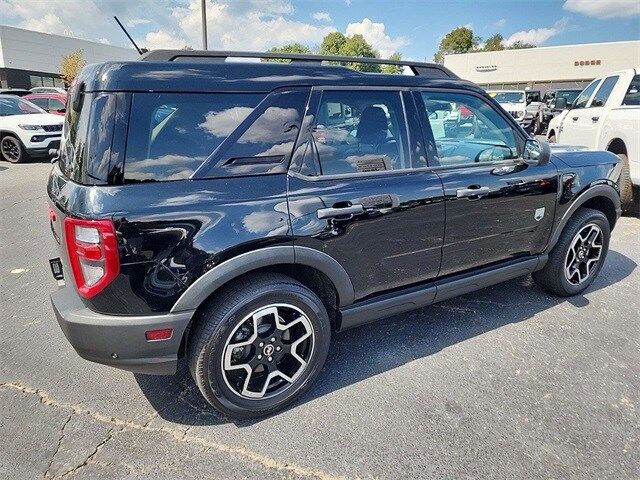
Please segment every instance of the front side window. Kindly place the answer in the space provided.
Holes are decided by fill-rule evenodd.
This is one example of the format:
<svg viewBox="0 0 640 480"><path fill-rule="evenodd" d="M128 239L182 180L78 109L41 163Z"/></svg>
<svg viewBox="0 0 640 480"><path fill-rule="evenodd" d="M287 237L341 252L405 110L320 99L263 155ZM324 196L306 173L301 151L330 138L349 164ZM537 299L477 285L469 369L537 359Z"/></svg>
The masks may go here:
<svg viewBox="0 0 640 480"><path fill-rule="evenodd" d="M593 93L599 84L601 80L595 80L585 88L578 96L572 106L572 110L573 109L585 108L587 104Z"/></svg>
<svg viewBox="0 0 640 480"><path fill-rule="evenodd" d="M421 92L422 99L430 127L435 141L437 153L436 166L453 166L516 159L519 155L517 137L513 128L495 109L481 98L469 94L453 92Z"/></svg>
<svg viewBox="0 0 640 480"><path fill-rule="evenodd" d="M259 102L264 98L264 94L234 94L230 93L208 94L134 93L132 100L125 158L125 182L176 180L189 178L193 173L226 138L248 117Z"/></svg>
<svg viewBox="0 0 640 480"><path fill-rule="evenodd" d="M602 83L591 103L590 107L601 107L605 105L609 97L619 78L619 76L612 76L606 78Z"/></svg>
<svg viewBox="0 0 640 480"><path fill-rule="evenodd" d="M406 124L400 93L396 91L327 90L322 93L311 134L311 138L306 147L301 173L311 176L350 174L388 171L406 169L411 167L408 153Z"/></svg>
<svg viewBox="0 0 640 480"><path fill-rule="evenodd" d="M631 82L623 100L622 105L631 105L635 106L640 105L640 75L636 75Z"/></svg>

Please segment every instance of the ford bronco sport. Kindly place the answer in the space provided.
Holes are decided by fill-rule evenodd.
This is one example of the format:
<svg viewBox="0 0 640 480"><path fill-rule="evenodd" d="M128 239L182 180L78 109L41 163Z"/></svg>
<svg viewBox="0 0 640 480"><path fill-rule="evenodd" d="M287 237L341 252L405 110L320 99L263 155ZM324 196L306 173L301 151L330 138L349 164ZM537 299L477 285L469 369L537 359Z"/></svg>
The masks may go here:
<svg viewBox="0 0 640 480"><path fill-rule="evenodd" d="M59 253L50 261L54 277L67 283L50 296L61 329L80 356L99 363L148 374L174 374L179 359L185 357L195 382L208 402L231 417L255 417L275 412L299 397L316 379L327 356L331 336L336 332L532 273L536 282L551 293L564 296L580 293L591 284L605 261L610 235L620 214L618 156L604 151L551 151L547 144L530 139L514 119L478 86L462 80L440 65L403 62L415 75L362 74L339 64L353 59L301 55L191 51L151 51L137 61L87 65L71 90L60 154L48 181L51 228ZM226 61L227 57L275 57L291 63Z"/></svg>

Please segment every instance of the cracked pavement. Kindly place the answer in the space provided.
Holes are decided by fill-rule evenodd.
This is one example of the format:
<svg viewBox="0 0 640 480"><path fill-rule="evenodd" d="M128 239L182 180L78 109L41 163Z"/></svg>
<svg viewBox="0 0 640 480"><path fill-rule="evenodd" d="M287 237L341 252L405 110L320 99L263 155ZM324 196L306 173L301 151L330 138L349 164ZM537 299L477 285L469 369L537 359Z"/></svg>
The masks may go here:
<svg viewBox="0 0 640 480"><path fill-rule="evenodd" d="M592 478L640 478L640 269L640 219L623 218L614 232L610 252L600 276L583 296L560 300L544 293L526 277L334 336L328 361L316 386L292 408L270 418L251 422L228 422L209 407L200 396L184 365L171 378L137 375L84 361L75 354L56 324L47 295L56 288L47 263L53 246L47 222L45 185L50 165L43 163L12 165L0 162L0 322L0 478L23 479L50 478L186 478Z"/></svg>

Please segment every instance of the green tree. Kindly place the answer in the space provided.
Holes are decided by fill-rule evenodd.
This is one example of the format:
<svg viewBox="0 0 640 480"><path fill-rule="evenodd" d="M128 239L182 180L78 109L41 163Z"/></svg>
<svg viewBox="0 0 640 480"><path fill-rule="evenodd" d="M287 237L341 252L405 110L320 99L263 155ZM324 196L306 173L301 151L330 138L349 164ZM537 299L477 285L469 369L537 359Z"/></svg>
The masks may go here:
<svg viewBox="0 0 640 480"><path fill-rule="evenodd" d="M79 49L63 57L60 69L60 75L67 86L71 85L74 79L76 78L80 71L86 64L83 58L83 49Z"/></svg>
<svg viewBox="0 0 640 480"><path fill-rule="evenodd" d="M441 41L438 50L434 56L434 60L439 63L444 63L444 55L451 54L467 53L477 47L481 40L479 37L474 36L473 31L467 27L457 27L445 35Z"/></svg>
<svg viewBox="0 0 640 480"><path fill-rule="evenodd" d="M340 51L340 55L352 57L359 57L378 58L379 56L377 51L373 49L371 45L365 40L363 36L359 34L356 34L347 38ZM367 64L352 62L347 64L347 66L356 70L363 72L371 72L378 73L382 70L379 64Z"/></svg>
<svg viewBox="0 0 640 480"><path fill-rule="evenodd" d="M403 66L393 65L382 65L382 73L389 74L401 74L403 70ZM389 58L389 60L393 60L398 61L402 60L402 55L397 52L392 54Z"/></svg>
<svg viewBox="0 0 640 480"><path fill-rule="evenodd" d="M534 48L537 46L536 45L522 41L523 40L518 40L508 46L508 49L523 49Z"/></svg>
<svg viewBox="0 0 640 480"><path fill-rule="evenodd" d="M310 54L311 52L310 48L302 44L298 43L291 43L278 47L274 47L268 50L268 52L277 53L283 53L306 54ZM262 61L289 63L289 60L283 59L262 59Z"/></svg>
<svg viewBox="0 0 640 480"><path fill-rule="evenodd" d="M343 47L347 40L347 39L342 33L338 32L332 32L324 37L320 49L320 54L325 55L340 55Z"/></svg>
<svg viewBox="0 0 640 480"><path fill-rule="evenodd" d="M497 33L485 40L484 46L480 51L497 51L504 50L505 48L503 43L504 39L502 35Z"/></svg>

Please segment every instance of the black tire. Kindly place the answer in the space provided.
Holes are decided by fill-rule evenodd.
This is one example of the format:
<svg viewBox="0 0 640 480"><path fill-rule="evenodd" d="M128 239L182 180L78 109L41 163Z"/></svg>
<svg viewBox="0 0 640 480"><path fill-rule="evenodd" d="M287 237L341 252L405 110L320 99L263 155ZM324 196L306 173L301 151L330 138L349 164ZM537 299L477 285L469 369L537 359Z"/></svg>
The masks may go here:
<svg viewBox="0 0 640 480"><path fill-rule="evenodd" d="M190 371L202 394L209 403L225 415L235 418L253 418L268 415L281 409L294 401L308 389L318 376L327 356L331 334L331 326L325 306L315 293L291 278L280 274L261 273L238 280L217 293L199 311L188 340L187 355ZM306 365L297 375L289 374L294 381L288 382L278 375L270 382L261 382L266 389L271 384L280 389L262 398L248 398L243 395L248 384L241 380L231 380L230 375L242 376L242 369L232 371L225 367L227 341L234 345L238 343L238 335L242 334L256 311L278 305L281 311L286 306L306 316L305 325L312 329L311 342L302 344L307 353ZM257 367L251 366L251 373L245 372L245 378L252 379L254 374L269 377L269 370L256 374L261 368L281 369L280 363L286 356L284 334L276 329L271 331L281 335L274 345L281 345L282 352L271 355L268 366L266 360L267 353L257 346L257 341L273 342L272 333L258 335L260 328L249 327L256 332L257 338L245 348L254 353L248 361L243 359L240 363L248 366L250 362L261 362ZM232 348L229 355L231 365L237 348ZM266 357L259 361L259 353ZM277 315L271 315L278 322ZM297 350L298 346L289 349Z"/></svg>
<svg viewBox="0 0 640 480"><path fill-rule="evenodd" d="M23 163L28 159L28 155L19 139L12 135L5 135L0 141L0 152L3 159L11 163Z"/></svg>
<svg viewBox="0 0 640 480"><path fill-rule="evenodd" d="M621 200L622 212L637 216L640 215L640 198L638 198L640 193L639 189L633 185L630 176L630 170L628 158L626 154L616 154L621 158L622 168L618 184L619 184Z"/></svg>
<svg viewBox="0 0 640 480"><path fill-rule="evenodd" d="M535 121L534 124L533 131L534 135L538 135L542 133L543 128L542 126L542 122L539 116L537 116Z"/></svg>
<svg viewBox="0 0 640 480"><path fill-rule="evenodd" d="M563 230L557 243L551 251L547 262L543 269L533 273L533 279L540 286L549 292L561 296L571 296L581 293L591 284L598 274L605 260L608 251L610 236L610 228L608 220L602 212L588 208L579 208L569 220ZM577 284L571 282L565 273L565 265L570 247L577 235L590 225L596 225L601 231L601 248L599 259L581 282Z"/></svg>
<svg viewBox="0 0 640 480"><path fill-rule="evenodd" d="M548 137L548 143L555 143L557 142L555 133L554 133Z"/></svg>

